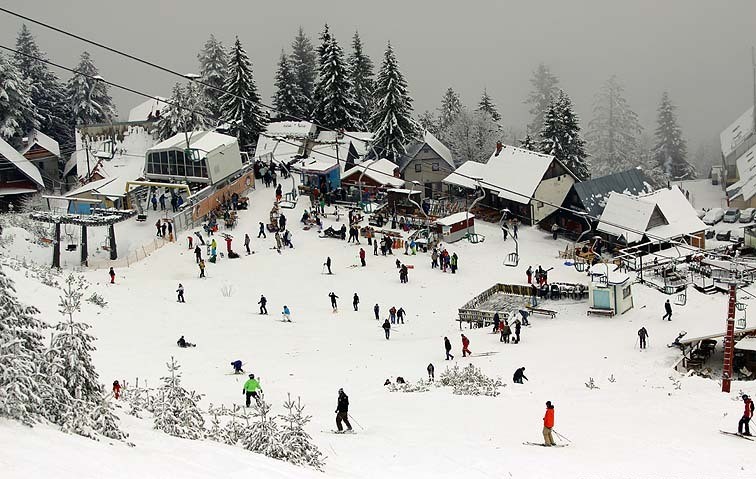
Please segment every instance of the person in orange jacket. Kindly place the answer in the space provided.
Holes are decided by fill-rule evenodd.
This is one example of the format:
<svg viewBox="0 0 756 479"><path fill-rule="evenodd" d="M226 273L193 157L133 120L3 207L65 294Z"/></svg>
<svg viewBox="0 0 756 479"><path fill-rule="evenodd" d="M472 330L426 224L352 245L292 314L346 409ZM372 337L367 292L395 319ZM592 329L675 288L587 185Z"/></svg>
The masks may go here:
<svg viewBox="0 0 756 479"><path fill-rule="evenodd" d="M120 398L120 395L121 387L118 380L115 380L113 384L113 393L114 397L116 400Z"/></svg>
<svg viewBox="0 0 756 479"><path fill-rule="evenodd" d="M545 446L551 446L556 445L552 436L552 431L554 424L554 407L550 401L546 401L546 411L543 420L544 427L543 428L543 434Z"/></svg>
<svg viewBox="0 0 756 479"><path fill-rule="evenodd" d="M470 340L463 334L461 335L462 341L462 349L463 357L466 357L467 354L472 355L471 351L469 349Z"/></svg>

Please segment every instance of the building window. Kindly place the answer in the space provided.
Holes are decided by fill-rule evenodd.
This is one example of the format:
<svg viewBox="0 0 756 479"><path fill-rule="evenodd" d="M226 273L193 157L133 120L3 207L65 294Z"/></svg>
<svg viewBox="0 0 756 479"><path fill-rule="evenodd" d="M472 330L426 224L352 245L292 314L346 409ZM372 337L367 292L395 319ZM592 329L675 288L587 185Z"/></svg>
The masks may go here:
<svg viewBox="0 0 756 479"><path fill-rule="evenodd" d="M440 166L438 162L434 162L433 164L432 162L432 171L440 171Z"/></svg>
<svg viewBox="0 0 756 479"><path fill-rule="evenodd" d="M422 172L422 164L420 163L416 163L414 167L415 168L415 172L418 173Z"/></svg>
<svg viewBox="0 0 756 479"><path fill-rule="evenodd" d="M624 287L622 291L623 293L623 299L624 299L628 298L631 294L631 288L629 284L628 286Z"/></svg>

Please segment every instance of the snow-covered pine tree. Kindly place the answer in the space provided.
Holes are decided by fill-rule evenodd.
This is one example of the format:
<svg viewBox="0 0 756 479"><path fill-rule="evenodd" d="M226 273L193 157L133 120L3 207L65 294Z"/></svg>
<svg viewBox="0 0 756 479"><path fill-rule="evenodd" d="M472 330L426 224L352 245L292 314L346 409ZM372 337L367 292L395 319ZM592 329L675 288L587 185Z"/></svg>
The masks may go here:
<svg viewBox="0 0 756 479"><path fill-rule="evenodd" d="M17 36L16 45L17 53L14 54L14 62L30 89L31 100L33 104L39 129L46 134L57 140L62 148L72 143L74 129L69 103L66 96L65 87L43 61L46 56L39 48L34 37L24 23ZM36 125L32 124L23 125L26 131Z"/></svg>
<svg viewBox="0 0 756 479"><path fill-rule="evenodd" d="M157 390L153 409L154 419L153 427L175 437L191 439L201 439L204 435L204 419L197 404L201 396L187 390L181 386L181 376L179 364L171 356L171 362L167 364L170 375L162 378L163 384Z"/></svg>
<svg viewBox="0 0 756 479"><path fill-rule="evenodd" d="M297 34L292 45L291 63L295 74L296 80L302 103L300 104L298 109L303 117L308 117L314 108L314 89L317 73L316 53L311 42L304 32L303 28L300 26Z"/></svg>
<svg viewBox="0 0 756 479"><path fill-rule="evenodd" d="M5 275L4 271L0 267L0 416L31 425L38 421L44 414L43 398L48 384L40 371L40 367L44 362L44 349L41 332L47 326L35 316L40 313L35 307L22 305L16 296L13 281Z"/></svg>
<svg viewBox="0 0 756 479"><path fill-rule="evenodd" d="M664 92L658 109L657 126L655 133L656 144L653 151L655 160L661 167L668 179L678 180L695 178L695 169L686 160L687 146L677 119L675 106L669 98L668 92Z"/></svg>
<svg viewBox="0 0 756 479"><path fill-rule="evenodd" d="M559 160L581 180L585 180L591 177L585 149L585 142L580 135L579 119L573 109L572 102L564 91L560 90L557 96L552 102L545 114L543 128L540 135L541 139L540 144L541 152L552 155Z"/></svg>
<svg viewBox="0 0 756 479"><path fill-rule="evenodd" d="M594 118L589 122L586 137L588 141L588 150L592 158L591 164L593 176L597 177L629 169L638 165L638 139L642 129L638 121L637 115L630 107L623 95L624 89L614 74L604 83L596 96L593 110Z"/></svg>
<svg viewBox="0 0 756 479"><path fill-rule="evenodd" d="M241 406L234 405L230 413L230 420L228 420L224 428L224 443L231 445L236 445L243 439L249 426L249 416Z"/></svg>
<svg viewBox="0 0 756 479"><path fill-rule="evenodd" d="M418 116L417 121L418 125L424 130L428 131L436 137L438 133L438 120L434 113L428 110L426 110Z"/></svg>
<svg viewBox="0 0 756 479"><path fill-rule="evenodd" d="M521 141L519 139L520 147L527 150L536 152L539 151L538 146L532 136L528 133Z"/></svg>
<svg viewBox="0 0 756 479"><path fill-rule="evenodd" d="M67 87L67 94L76 125L84 125L105 122L115 117L116 111L108 91L110 87L105 83L97 79L99 73L88 52L84 51L81 55L79 63L76 68L77 73L69 80Z"/></svg>
<svg viewBox="0 0 756 479"><path fill-rule="evenodd" d="M183 122L184 118L183 108L187 105L184 89L181 84L177 82L174 86L168 104L163 110L157 124L159 135L161 139L166 139L184 130Z"/></svg>
<svg viewBox="0 0 756 479"><path fill-rule="evenodd" d="M326 53L329 47L332 37L328 24L326 22L323 29L318 38L320 42L317 48L316 47L318 65L317 63L318 73L323 66L327 60L326 57Z"/></svg>
<svg viewBox="0 0 756 479"><path fill-rule="evenodd" d="M348 70L342 50L333 36L329 34L329 40L324 46L318 80L315 89L315 96L316 104L312 115L315 121L330 128L337 129L352 130L356 129L361 130L363 126L358 116L359 106L352 96L353 92Z"/></svg>
<svg viewBox="0 0 756 479"><path fill-rule="evenodd" d="M372 61L368 55L364 52L362 42L358 32L355 32L352 43L352 52L349 58L349 74L352 85L352 96L358 106L358 110L357 115L363 125L367 125L369 123L375 103L373 95L374 93L374 66Z"/></svg>
<svg viewBox="0 0 756 479"><path fill-rule="evenodd" d="M453 123L462 110L462 104L458 93L451 87L449 87L444 94L439 109L438 107L439 131L444 138L447 130Z"/></svg>
<svg viewBox="0 0 756 479"><path fill-rule="evenodd" d="M229 59L229 70L224 87L225 93L220 97L223 103L221 120L230 124L229 131L238 138L240 148L244 151L248 150L256 141L260 133L265 130L268 121L261 109L259 102L260 100L253 76L251 63L238 37L236 37L235 43Z"/></svg>
<svg viewBox="0 0 756 479"><path fill-rule="evenodd" d="M532 89L525 103L531 105L530 112L532 116L532 120L527 129L527 133L535 136L536 141L540 140L539 135L544 123L544 116L553 99L557 97L559 90L558 86L559 80L549 69L545 64L540 63L534 72L530 81Z"/></svg>
<svg viewBox="0 0 756 479"><path fill-rule="evenodd" d="M279 428L275 421L275 417L270 414L271 406L263 400L258 404L253 405L253 416L257 419L249 428L247 433L242 440L242 444L245 449L262 454L275 459L286 460L287 456L287 452L284 448Z"/></svg>
<svg viewBox="0 0 756 479"><path fill-rule="evenodd" d="M487 89L484 88L477 110L482 111L488 113L495 122L498 122L502 119L493 100L487 92Z"/></svg>
<svg viewBox="0 0 756 479"><path fill-rule="evenodd" d="M200 70L201 81L209 86L202 86L202 93L208 110L213 118L220 118L222 110L221 94L224 87L226 77L228 73L228 55L221 41L217 40L212 33L209 38L205 43L198 55Z"/></svg>
<svg viewBox="0 0 756 479"><path fill-rule="evenodd" d="M409 95L405 78L401 72L391 44L389 43L385 52L381 68L377 76L375 93L376 105L371 121L371 130L374 134L373 145L380 155L396 163L406 151L405 146L415 134L416 127L412 119L412 99Z"/></svg>
<svg viewBox="0 0 756 479"><path fill-rule="evenodd" d="M185 131L201 131L216 126L214 118L212 112L209 110L207 101L200 84L190 80L184 88L186 107L182 112L185 118L184 123Z"/></svg>
<svg viewBox="0 0 756 479"><path fill-rule="evenodd" d="M470 112L464 107L456 116L452 124L447 128L444 136L451 148L458 164L468 161L486 162L495 148L499 135L499 127L488 112L480 111Z"/></svg>
<svg viewBox="0 0 756 479"><path fill-rule="evenodd" d="M288 57L282 49L275 77L275 84L276 91L273 97L273 105L278 111L279 120L290 120L301 116L304 112L300 110L305 103L302 95L299 90L296 73Z"/></svg>
<svg viewBox="0 0 756 479"><path fill-rule="evenodd" d="M103 396L94 405L89 414L90 421L95 432L100 435L115 440L122 440L129 436L121 430L118 423L119 419L113 412L113 405L108 399Z"/></svg>
<svg viewBox="0 0 756 479"><path fill-rule="evenodd" d="M306 432L304 428L311 419L311 416L305 414L299 396L296 401L292 400L290 394L287 394L287 399L284 403L284 407L288 412L284 415L279 416L283 423L281 434L281 441L286 452L286 460L297 465L307 465L315 468L321 471L324 464L322 454L313 441L311 436Z"/></svg>
<svg viewBox="0 0 756 479"><path fill-rule="evenodd" d="M14 145L18 146L22 137L26 133L25 128L39 126L35 116L30 87L17 68L5 55L0 54L0 137Z"/></svg>

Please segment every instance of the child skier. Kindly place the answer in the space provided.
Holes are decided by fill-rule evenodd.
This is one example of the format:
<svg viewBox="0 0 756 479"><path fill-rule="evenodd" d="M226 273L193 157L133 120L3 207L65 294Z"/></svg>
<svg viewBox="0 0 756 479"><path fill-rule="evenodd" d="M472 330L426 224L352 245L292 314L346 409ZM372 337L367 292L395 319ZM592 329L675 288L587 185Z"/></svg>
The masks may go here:
<svg viewBox="0 0 756 479"><path fill-rule="evenodd" d="M109 271L110 281L111 284L114 284L115 274L113 267L110 267Z"/></svg>
<svg viewBox="0 0 756 479"><path fill-rule="evenodd" d="M290 312L289 308L285 305L284 304L282 314L284 323L285 322L291 322L290 316Z"/></svg>

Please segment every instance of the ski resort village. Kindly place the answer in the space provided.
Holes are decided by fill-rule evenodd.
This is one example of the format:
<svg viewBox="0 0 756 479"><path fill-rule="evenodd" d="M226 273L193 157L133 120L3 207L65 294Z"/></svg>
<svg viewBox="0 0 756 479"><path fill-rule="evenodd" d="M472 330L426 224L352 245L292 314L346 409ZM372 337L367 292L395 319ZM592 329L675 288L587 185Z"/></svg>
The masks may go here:
<svg viewBox="0 0 756 479"><path fill-rule="evenodd" d="M205 5L193 0L120 4L40 1L0 4L0 367L0 479L186 478L756 478L756 318L756 107L755 4L726 10L708 1L580 6L554 1L552 7L480 0L458 12L440 5L314 3Z"/></svg>

